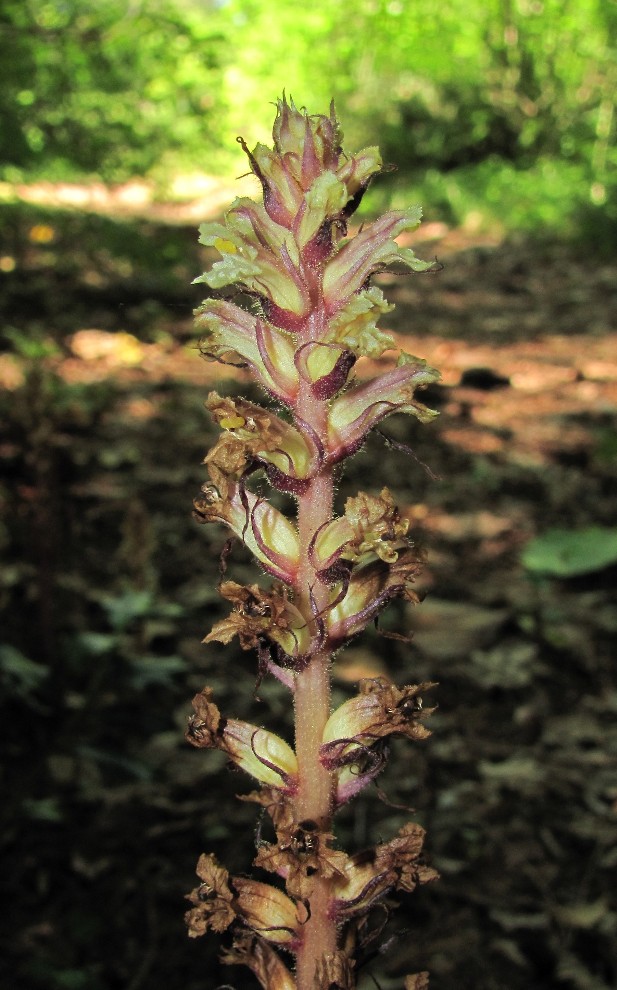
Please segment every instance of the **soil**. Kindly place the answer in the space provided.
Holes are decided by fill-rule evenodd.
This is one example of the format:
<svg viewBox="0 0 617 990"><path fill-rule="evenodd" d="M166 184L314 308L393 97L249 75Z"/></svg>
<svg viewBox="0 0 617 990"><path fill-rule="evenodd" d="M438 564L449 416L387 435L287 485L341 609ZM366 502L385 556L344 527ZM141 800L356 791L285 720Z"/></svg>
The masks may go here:
<svg viewBox="0 0 617 990"><path fill-rule="evenodd" d="M127 990L257 985L217 963L217 937L186 941L182 924L183 902L200 851L214 851L236 873L249 870L254 839L254 807L234 800L251 785L182 741L190 696L209 682L223 712L289 732L286 693L266 683L254 697L254 657L199 642L224 610L215 591L224 532L192 523L189 506L205 475L201 461L215 434L202 405L210 388L256 395L242 372L206 362L198 354L190 317L203 288L189 285L210 260L195 244L194 221L215 215L230 190L214 186L180 205L158 204L138 185L131 189L72 191L31 189L7 206L0 248L0 293L6 318L1 370L2 541L7 562L0 588L5 619L0 665L7 701L3 716L6 799L0 833L7 858L3 883L12 908L0 966L11 989ZM600 525L609 538L617 525L617 283L615 266L563 244L505 240L434 223L413 235L417 254L440 262L435 274L377 278L396 308L386 322L403 348L442 370L442 380L425 398L441 415L428 426L393 416L350 463L337 497L388 485L430 557L418 584L423 605L390 608L380 625L341 654L335 668L335 700L348 696L352 681L380 672L402 683L436 680L431 738L423 744L396 744L379 786L341 815L340 836L347 848L362 848L390 835L411 816L427 827L427 852L443 878L393 910L378 950L367 948L360 987L400 988L403 974L429 969L432 990L608 990L617 984L617 731L615 564L585 563L565 574L525 566L525 547L554 528L583 534ZM248 557L235 548L228 565L238 580L256 579ZM389 632L414 634L411 645L382 635ZM378 369L364 361L358 377Z"/></svg>

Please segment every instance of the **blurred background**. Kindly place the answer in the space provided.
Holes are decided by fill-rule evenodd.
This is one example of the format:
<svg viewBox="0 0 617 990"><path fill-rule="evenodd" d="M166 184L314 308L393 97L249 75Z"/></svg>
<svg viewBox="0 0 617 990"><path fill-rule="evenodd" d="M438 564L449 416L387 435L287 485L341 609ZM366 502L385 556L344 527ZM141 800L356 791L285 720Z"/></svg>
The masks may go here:
<svg viewBox="0 0 617 990"><path fill-rule="evenodd" d="M340 840L353 850L390 838L411 814L428 829L427 850L443 880L405 899L361 969L360 988L400 989L403 974L429 968L433 990L609 990L617 983L617 688L615 684L617 419L617 185L615 127L617 4L612 0L446 0L435 6L399 0L315 0L303 6L288 0L100 0L3 0L0 16L0 609L3 896L0 984L15 990L213 990L223 984L253 990L251 974L219 965L217 936L189 942L181 920L199 852L214 850L232 871L247 872L254 852L255 811L234 797L251 783L182 741L192 694L210 683L222 712L290 733L288 696L269 684L254 695L255 657L200 641L225 610L215 590L225 532L193 523L189 510L205 474L201 461L215 435L202 403L211 387L260 399L242 373L201 361L191 316L204 291L190 284L213 259L197 245L196 224L221 215L234 196L259 193L235 138L269 142L275 101L284 91L312 112L326 112L334 96L347 150L379 143L389 170L364 197L359 223L386 208L422 203L426 222L409 240L422 258L436 257L443 269L433 275L377 278L397 308L384 322L403 347L443 369L443 381L426 398L441 414L429 427L394 416L351 462L337 498L388 484L430 560L418 584L422 607L391 606L381 630L415 634L411 646L370 631L340 656L335 668L335 703L348 697L357 678L381 673L401 683L438 680L432 738L422 745L395 744L390 765L374 788L340 815ZM256 580L250 559L236 546L229 564L237 581ZM387 447L387 439L413 448L409 458Z"/></svg>

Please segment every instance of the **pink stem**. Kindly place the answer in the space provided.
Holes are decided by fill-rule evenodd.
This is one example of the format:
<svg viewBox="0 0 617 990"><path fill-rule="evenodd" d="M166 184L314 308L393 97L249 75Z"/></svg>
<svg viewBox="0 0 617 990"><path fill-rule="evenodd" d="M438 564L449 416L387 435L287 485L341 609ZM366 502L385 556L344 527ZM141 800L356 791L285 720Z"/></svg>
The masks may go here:
<svg viewBox="0 0 617 990"><path fill-rule="evenodd" d="M294 801L295 821L315 821L323 832L331 831L333 800L333 777L320 763L319 754L325 725L330 713L330 654L321 650L313 656L306 668L297 674L295 693L295 745L299 771L299 785ZM310 560L309 550L316 531L332 518L333 500L333 468L327 464L314 478L306 491L298 497L298 523L301 552L301 563L297 581L299 607L310 622L314 623L314 611L320 612L328 605L328 589L319 582ZM302 942L296 953L296 990L316 990L316 968L320 960L335 953L337 940L336 924L329 915L330 881L318 876L310 900L310 917L304 925ZM302 381L295 410L299 418L324 439L327 423L327 407L325 402L316 400L308 383Z"/></svg>

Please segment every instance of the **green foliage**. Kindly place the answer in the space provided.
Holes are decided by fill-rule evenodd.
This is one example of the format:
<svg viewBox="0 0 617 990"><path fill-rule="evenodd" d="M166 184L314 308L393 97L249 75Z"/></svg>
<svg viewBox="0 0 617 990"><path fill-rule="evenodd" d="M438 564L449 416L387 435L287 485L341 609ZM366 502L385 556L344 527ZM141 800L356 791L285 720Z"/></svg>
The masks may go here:
<svg viewBox="0 0 617 990"><path fill-rule="evenodd" d="M529 571L550 576L566 578L598 571L617 562L617 529L598 526L590 526L580 530L552 529L533 540L525 548L521 557L523 564Z"/></svg>
<svg viewBox="0 0 617 990"><path fill-rule="evenodd" d="M220 114L219 69L225 50L224 42L208 18L208 5L180 4L170 0L134 5L115 0L92 6L87 0L50 0L44 4L31 0L7 0L0 15L0 108L3 118L0 152L5 177L17 176L25 170L59 177L73 172L96 173L106 179L118 180L156 167L162 156L179 151L196 154L203 142L215 144L213 133L214 106Z"/></svg>
<svg viewBox="0 0 617 990"><path fill-rule="evenodd" d="M1 172L7 180L36 176L55 178L95 173L109 181L146 173L165 186L177 169L238 174L246 169L232 135L241 133L249 143L268 139L272 102L285 90L299 103L326 109L332 96L337 101L348 147L374 140L399 170L406 186L434 218L459 223L478 215L487 223L571 235L582 231L597 245L611 247L617 222L615 115L617 14L615 4L586 0L564 4L561 0L449 0L433 8L400 0L358 0L352 11L338 0L318 0L303 6L292 0L162 0L132 5L116 0L93 6L85 0L7 0L0 15Z"/></svg>
<svg viewBox="0 0 617 990"><path fill-rule="evenodd" d="M48 676L49 672L47 668L29 659L13 646L6 644L0 644L0 683L6 696L19 698L32 704L32 696Z"/></svg>

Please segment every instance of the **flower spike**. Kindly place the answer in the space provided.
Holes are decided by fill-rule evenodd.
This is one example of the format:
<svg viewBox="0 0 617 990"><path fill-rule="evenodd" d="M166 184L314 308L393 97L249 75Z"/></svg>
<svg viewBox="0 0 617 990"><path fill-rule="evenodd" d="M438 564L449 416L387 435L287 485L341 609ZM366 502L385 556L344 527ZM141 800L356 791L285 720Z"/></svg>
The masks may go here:
<svg viewBox="0 0 617 990"><path fill-rule="evenodd" d="M234 878L211 856L203 854L197 866L200 885L188 895L187 925L192 938L211 930L229 934L223 962L246 965L264 990L357 990L356 950L366 948L374 908L389 910L390 897L437 879L422 857L424 829L411 822L389 841L350 855L336 845L335 813L379 774L386 764L392 737L419 743L429 735L422 695L434 687L430 681L397 687L384 678L364 679L355 696L330 710L330 682L332 658L397 598L417 604L416 580L426 556L409 538L410 523L387 488L348 497L341 515L334 515L335 483L345 460L362 446L371 430L392 414L405 413L426 424L437 414L420 402L422 390L438 380L440 374L421 359L397 351L395 335L377 325L393 308L371 277L393 265L413 273L435 270L396 239L419 226L421 208L392 211L354 231L347 227L372 179L384 171L378 149L369 146L352 156L344 152L337 114L312 115L284 96L277 102L272 147L241 145L262 188L263 202L236 198L220 222L201 225L200 241L215 256L210 268L196 280L228 298L208 298L195 313L204 357L245 369L269 399L266 407L251 399L210 393L205 404L221 434L203 460L209 475L193 505L197 522L219 522L244 544L273 583L238 583L222 570L219 591L232 610L216 622L203 642L229 644L237 637L241 649L257 652L257 685L271 674L292 694L296 731L293 749L282 737L251 722L222 716L208 687L195 696L186 738L196 748L217 750L256 781L259 788L240 799L260 805L254 866L273 875L276 886L243 876ZM363 380L364 358L383 360L383 371L371 380ZM405 977L405 990L427 990L426 973ZM231 300L250 297L246 310Z"/></svg>

